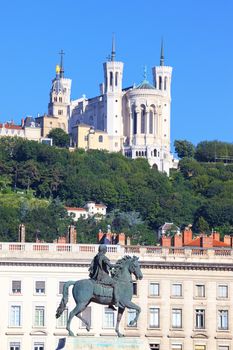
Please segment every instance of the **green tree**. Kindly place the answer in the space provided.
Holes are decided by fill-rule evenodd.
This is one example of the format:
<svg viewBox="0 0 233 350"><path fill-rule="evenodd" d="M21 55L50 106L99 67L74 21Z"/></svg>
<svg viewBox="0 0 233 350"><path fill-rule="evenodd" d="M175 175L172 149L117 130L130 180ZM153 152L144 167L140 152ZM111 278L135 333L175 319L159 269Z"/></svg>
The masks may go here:
<svg viewBox="0 0 233 350"><path fill-rule="evenodd" d="M195 146L190 142L186 140L175 140L174 144L175 150L179 158L185 158L183 157L193 158L195 153Z"/></svg>
<svg viewBox="0 0 233 350"><path fill-rule="evenodd" d="M53 129L49 132L48 137L53 139L53 145L60 147L68 147L69 145L69 136L63 129L59 128L54 128L56 129Z"/></svg>

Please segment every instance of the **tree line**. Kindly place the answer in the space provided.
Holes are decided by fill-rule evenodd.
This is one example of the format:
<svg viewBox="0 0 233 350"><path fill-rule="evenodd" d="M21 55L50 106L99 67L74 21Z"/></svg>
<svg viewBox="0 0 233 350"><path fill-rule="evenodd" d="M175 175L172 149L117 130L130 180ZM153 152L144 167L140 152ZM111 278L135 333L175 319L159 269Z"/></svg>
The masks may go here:
<svg viewBox="0 0 233 350"><path fill-rule="evenodd" d="M150 167L145 159L139 158L135 160L129 159L120 154L94 150L87 151L79 150L72 152L65 148L53 147L35 142L14 138L0 138L0 241L17 240L18 225L22 222L26 224L27 240L32 241L37 237L46 241L51 241L65 233L68 225L72 223L72 218L68 217L65 206L73 206L82 207L89 200L106 204L108 208L108 216L101 221L97 221L93 218L86 220L79 220L77 224L78 238L79 243L95 243L98 230L106 231L107 225L111 225L113 232L124 232L131 237L133 243L148 244L156 244L156 232L159 226L166 222L172 222L182 228L191 223L195 232L217 230L223 233L233 233L233 164L216 161L216 151L220 158L227 146L229 156L232 149L232 144L217 142L202 142L195 147L188 141L175 141L175 149L180 158L178 170L172 170L169 177Z"/></svg>

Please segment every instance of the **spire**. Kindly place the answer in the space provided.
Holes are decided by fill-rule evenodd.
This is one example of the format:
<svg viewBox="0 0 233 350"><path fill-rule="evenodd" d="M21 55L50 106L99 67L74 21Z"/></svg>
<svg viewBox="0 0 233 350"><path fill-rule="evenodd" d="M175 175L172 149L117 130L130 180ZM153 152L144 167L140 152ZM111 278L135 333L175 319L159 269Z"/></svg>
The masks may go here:
<svg viewBox="0 0 233 350"><path fill-rule="evenodd" d="M59 53L61 57L60 62L60 78L64 78L64 73L63 58L64 54L65 54L63 50L61 48L61 51Z"/></svg>
<svg viewBox="0 0 233 350"><path fill-rule="evenodd" d="M147 79L147 67L145 64L144 67L143 77L146 82Z"/></svg>
<svg viewBox="0 0 233 350"><path fill-rule="evenodd" d="M111 61L115 61L115 57L116 53L115 48L115 36L113 32L112 39L112 48L111 57Z"/></svg>
<svg viewBox="0 0 233 350"><path fill-rule="evenodd" d="M164 66L164 51L163 38L162 38L161 42L161 46L160 61L160 66Z"/></svg>

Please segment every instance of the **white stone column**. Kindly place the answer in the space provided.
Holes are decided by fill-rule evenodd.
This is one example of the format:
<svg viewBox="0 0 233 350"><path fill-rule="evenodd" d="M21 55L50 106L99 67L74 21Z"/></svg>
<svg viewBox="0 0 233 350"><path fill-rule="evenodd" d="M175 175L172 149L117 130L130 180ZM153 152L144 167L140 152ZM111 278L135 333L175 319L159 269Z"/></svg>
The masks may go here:
<svg viewBox="0 0 233 350"><path fill-rule="evenodd" d="M141 112L140 108L136 107L138 108L135 108L136 117L137 123L137 130L136 134L138 135L141 134Z"/></svg>
<svg viewBox="0 0 233 350"><path fill-rule="evenodd" d="M146 108L145 115L145 134L148 135L149 135L149 123L150 113L150 109L148 108Z"/></svg>

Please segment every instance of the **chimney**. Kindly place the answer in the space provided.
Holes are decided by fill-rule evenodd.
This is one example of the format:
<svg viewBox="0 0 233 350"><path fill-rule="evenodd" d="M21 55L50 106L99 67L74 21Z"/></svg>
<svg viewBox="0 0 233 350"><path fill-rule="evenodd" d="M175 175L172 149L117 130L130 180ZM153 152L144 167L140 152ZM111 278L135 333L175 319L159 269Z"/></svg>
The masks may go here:
<svg viewBox="0 0 233 350"><path fill-rule="evenodd" d="M61 244L66 244L67 242L67 241L65 236L62 236L58 237L59 238L55 241L54 242L54 243Z"/></svg>
<svg viewBox="0 0 233 350"><path fill-rule="evenodd" d="M213 239L217 241L220 241L220 233L215 231L214 231L212 235L213 235Z"/></svg>
<svg viewBox="0 0 233 350"><path fill-rule="evenodd" d="M191 228L187 227L187 229L186 227L183 233L183 246L185 246L189 244L192 240L192 236L193 234Z"/></svg>
<svg viewBox="0 0 233 350"><path fill-rule="evenodd" d="M18 233L18 241L22 243L24 243L26 238L26 236L25 225L21 223L19 226Z"/></svg>
<svg viewBox="0 0 233 350"><path fill-rule="evenodd" d="M204 234L200 236L200 246L203 248L212 248L213 246L213 239L212 235L208 236Z"/></svg>
<svg viewBox="0 0 233 350"><path fill-rule="evenodd" d="M224 235L224 243L225 243L230 246L228 247L231 247L231 236L229 235Z"/></svg>
<svg viewBox="0 0 233 350"><path fill-rule="evenodd" d="M119 233L118 236L118 244L123 245L125 245L125 234L123 233Z"/></svg>
<svg viewBox="0 0 233 350"><path fill-rule="evenodd" d="M74 225L70 225L68 228L68 236L67 243L72 244L76 244L77 242L77 234L76 229Z"/></svg>
<svg viewBox="0 0 233 350"><path fill-rule="evenodd" d="M21 120L21 126L23 129L25 122L24 118L23 117Z"/></svg>
<svg viewBox="0 0 233 350"><path fill-rule="evenodd" d="M163 236L161 237L162 247L171 247L171 237L166 236Z"/></svg>
<svg viewBox="0 0 233 350"><path fill-rule="evenodd" d="M126 241L126 245L130 246L131 244L131 239L128 235Z"/></svg>
<svg viewBox="0 0 233 350"><path fill-rule="evenodd" d="M183 245L182 239L182 235L180 234L175 234L174 237L173 241L174 243L173 242L174 247L182 247Z"/></svg>

